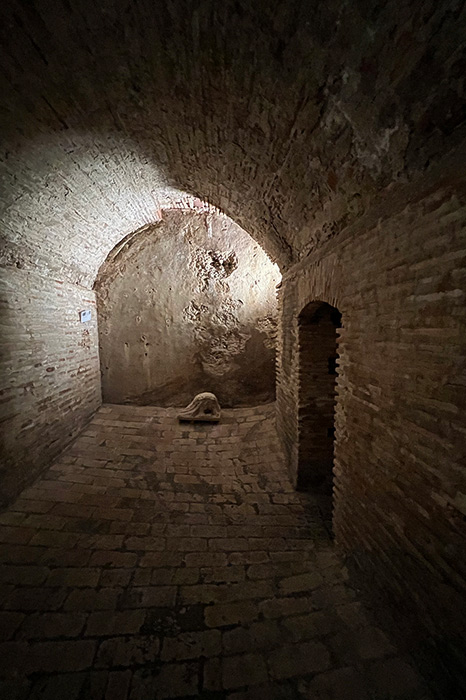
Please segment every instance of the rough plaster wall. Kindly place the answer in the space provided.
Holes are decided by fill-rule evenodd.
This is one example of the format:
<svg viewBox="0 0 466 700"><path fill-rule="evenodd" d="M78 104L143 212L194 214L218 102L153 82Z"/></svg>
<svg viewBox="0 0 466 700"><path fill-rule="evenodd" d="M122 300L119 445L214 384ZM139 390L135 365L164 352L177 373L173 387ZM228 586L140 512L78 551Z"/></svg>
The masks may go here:
<svg viewBox="0 0 466 700"><path fill-rule="evenodd" d="M336 419L334 526L337 541L366 574L371 588L389 599L410 648L425 660L427 673L443 675L448 697L460 697L465 686L466 570L464 547L466 532L466 373L466 182L458 177L461 153L456 164L437 174L437 188L430 182L392 190L381 197L379 208L343 235L338 245L331 244L283 278L280 298L283 327L280 344L280 370L277 394L280 433L289 456L294 478L298 458L299 362L297 316L309 301L319 299L337 307L342 313Z"/></svg>
<svg viewBox="0 0 466 700"><path fill-rule="evenodd" d="M163 221L138 233L112 253L101 269L96 282L103 398L107 402L183 406L201 391L214 391L223 406L252 405L273 400L275 396L275 351L276 304L275 287L280 278L278 269L248 234L226 217L216 213L197 213L173 210L164 212Z"/></svg>
<svg viewBox="0 0 466 700"><path fill-rule="evenodd" d="M76 286L44 278L35 273L9 268L1 270L0 287L0 322L1 326L0 347L1 417L0 482L1 506L13 498L76 435L100 404L100 394L97 325L94 293ZM84 324L80 323L79 311L91 308L92 320Z"/></svg>
<svg viewBox="0 0 466 700"><path fill-rule="evenodd" d="M464 99L466 7L461 0L388 2L326 0L200 1L189 7L177 0L157 4L129 0L26 2L7 0L1 4L0 38L4 54L2 62L1 170L5 255L24 264L63 268L67 279L86 285L119 238L156 219L168 186L190 192L220 207L252 235L284 266L311 252L321 242L336 235L367 210L375 193L393 181L404 181L433 166L440 155L454 150L466 134Z"/></svg>

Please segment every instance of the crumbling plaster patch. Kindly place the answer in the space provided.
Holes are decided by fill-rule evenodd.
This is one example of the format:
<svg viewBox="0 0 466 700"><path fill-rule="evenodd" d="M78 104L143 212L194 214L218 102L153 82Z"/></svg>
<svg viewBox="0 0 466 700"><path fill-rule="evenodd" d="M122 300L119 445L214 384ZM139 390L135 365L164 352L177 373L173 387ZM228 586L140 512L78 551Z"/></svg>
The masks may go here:
<svg viewBox="0 0 466 700"><path fill-rule="evenodd" d="M168 210L157 225L146 227L111 254L99 273L96 284L98 303L103 395L105 401L163 405L185 405L193 395L202 391L213 391L224 406L252 404L273 400L275 393L274 365L275 361L275 287L280 278L278 269L250 237L227 217L212 211Z"/></svg>

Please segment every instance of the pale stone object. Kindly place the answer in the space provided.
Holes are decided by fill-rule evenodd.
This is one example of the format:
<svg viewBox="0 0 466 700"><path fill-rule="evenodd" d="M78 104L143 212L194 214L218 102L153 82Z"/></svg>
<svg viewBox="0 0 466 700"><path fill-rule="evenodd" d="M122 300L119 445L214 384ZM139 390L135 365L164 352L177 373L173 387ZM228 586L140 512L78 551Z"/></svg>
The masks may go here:
<svg viewBox="0 0 466 700"><path fill-rule="evenodd" d="M178 419L181 421L192 421L217 422L220 420L221 410L219 403L215 394L208 392L204 392L195 396L188 406L178 414Z"/></svg>

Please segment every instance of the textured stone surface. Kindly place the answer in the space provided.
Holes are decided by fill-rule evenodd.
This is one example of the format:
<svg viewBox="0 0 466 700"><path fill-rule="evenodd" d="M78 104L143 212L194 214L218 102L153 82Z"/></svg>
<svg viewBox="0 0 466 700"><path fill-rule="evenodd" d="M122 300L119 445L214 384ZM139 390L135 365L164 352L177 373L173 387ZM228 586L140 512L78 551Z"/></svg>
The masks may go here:
<svg viewBox="0 0 466 700"><path fill-rule="evenodd" d="M264 698L356 700L428 700L430 695L408 658L400 654L366 609L329 537L314 498L294 491L278 446L272 405L226 411L220 425L178 425L174 409L131 406L103 406L69 450L0 517L0 632L0 696L4 698L73 700L158 700L164 698Z"/></svg>
<svg viewBox="0 0 466 700"><path fill-rule="evenodd" d="M142 231L112 252L100 271L96 281L103 397L107 402L184 406L201 391L213 391L223 406L253 405L273 400L275 395L275 363L276 285L280 278L278 269L249 235L227 218L216 212L164 211L162 223Z"/></svg>

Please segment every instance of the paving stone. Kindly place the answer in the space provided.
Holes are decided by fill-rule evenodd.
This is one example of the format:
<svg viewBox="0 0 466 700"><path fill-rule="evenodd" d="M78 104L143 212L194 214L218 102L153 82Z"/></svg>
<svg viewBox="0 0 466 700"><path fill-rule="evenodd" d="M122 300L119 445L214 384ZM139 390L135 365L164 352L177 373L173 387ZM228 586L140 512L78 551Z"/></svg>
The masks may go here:
<svg viewBox="0 0 466 700"><path fill-rule="evenodd" d="M108 570L108 569L101 570L99 582L99 586L104 587L126 587L129 583L133 575L133 571L130 569L114 569Z"/></svg>
<svg viewBox="0 0 466 700"><path fill-rule="evenodd" d="M422 690L424 685L422 680L419 675L412 666L403 659L399 658L390 658L376 661L368 667L368 676L372 681L371 685L374 690L373 692L383 696L383 692L390 698L399 698L404 696L411 691Z"/></svg>
<svg viewBox="0 0 466 700"><path fill-rule="evenodd" d="M370 617L362 604L358 601L353 601L336 607L335 610L336 614L343 620L345 624L352 628L364 627L370 624Z"/></svg>
<svg viewBox="0 0 466 700"><path fill-rule="evenodd" d="M280 598L269 598L259 602L259 607L260 613L267 618L280 618L309 611L313 607L310 599L304 596L296 598L292 597Z"/></svg>
<svg viewBox="0 0 466 700"><path fill-rule="evenodd" d="M197 586L184 586L180 588L179 595L180 602L189 603L201 602L205 603L230 601L259 598L271 595L273 595L275 588L274 581L256 581L250 582L246 582L223 584L201 584Z"/></svg>
<svg viewBox="0 0 466 700"><path fill-rule="evenodd" d="M45 549L40 547L40 554L39 563L51 567L83 567L87 566L91 555L91 551L86 549L63 549L54 547Z"/></svg>
<svg viewBox="0 0 466 700"><path fill-rule="evenodd" d="M334 614L321 611L316 611L302 615L292 616L282 620L282 626L289 634L293 642L297 642L317 638L321 638L337 631L340 627L340 623Z"/></svg>
<svg viewBox="0 0 466 700"><path fill-rule="evenodd" d="M258 614L258 608L255 603L244 601L245 602L220 604L206 607L205 612L205 620L208 627L220 627L235 624L247 623L257 618Z"/></svg>
<svg viewBox="0 0 466 700"><path fill-rule="evenodd" d="M134 674L130 693L129 700L151 700L154 696L155 689L157 700L163 700L171 698L197 697L199 684L199 665L191 663L183 664L166 664L158 671L139 671Z"/></svg>
<svg viewBox="0 0 466 700"><path fill-rule="evenodd" d="M89 562L92 567L108 567L123 568L128 567L133 568L137 561L137 556L135 553L112 551L105 550L99 551L93 553Z"/></svg>
<svg viewBox="0 0 466 700"><path fill-rule="evenodd" d="M274 652L269 656L269 668L271 676L278 679L288 678L323 671L329 668L331 664L329 652L324 645L318 642L310 642L292 645L286 645Z"/></svg>
<svg viewBox="0 0 466 700"><path fill-rule="evenodd" d="M247 552L234 552L229 555L228 560L230 564L235 565L257 564L261 564L265 563L269 561L269 553L265 551L251 551ZM270 558L272 555L270 553Z"/></svg>
<svg viewBox="0 0 466 700"><path fill-rule="evenodd" d="M97 652L95 665L98 667L116 667L141 666L154 664L159 658L160 646L160 641L158 637L153 635L138 635L134 636L115 637L102 641Z"/></svg>
<svg viewBox="0 0 466 700"><path fill-rule="evenodd" d="M66 700L78 700L85 681L84 674L70 673L68 674L60 674L56 676L39 678L34 684L29 697L32 700L56 700L59 698L66 698Z"/></svg>
<svg viewBox="0 0 466 700"><path fill-rule="evenodd" d="M184 565L185 558L184 554L180 552L150 552L142 557L139 563L140 567L176 567ZM192 565L197 567L196 560L198 563L197 555L193 555Z"/></svg>
<svg viewBox="0 0 466 700"><path fill-rule="evenodd" d="M262 649L273 648L279 646L283 643L283 635L277 623L272 621L266 621L262 622L254 623L247 627L243 626L239 626L223 633L223 649L228 654L232 654L245 652L251 649Z"/></svg>
<svg viewBox="0 0 466 700"><path fill-rule="evenodd" d="M304 592L318 588L323 582L322 576L317 572L313 572L282 579L279 583L279 591L288 594L298 592Z"/></svg>
<svg viewBox="0 0 466 700"><path fill-rule="evenodd" d="M31 540L34 535L35 530L31 528L8 526L3 526L0 530L0 542L8 544L27 544Z"/></svg>
<svg viewBox="0 0 466 700"><path fill-rule="evenodd" d="M174 586L147 586L141 587L128 588L120 598L120 604L122 608L136 608L164 607L174 606L178 589Z"/></svg>
<svg viewBox="0 0 466 700"><path fill-rule="evenodd" d="M9 509L1 514L0 571L0 667L5 679L0 691L9 700L31 700L42 698L89 700L148 700L163 698L259 700L310 698L318 700L365 700L378 699L429 700L415 671L397 652L388 636L375 625L359 594L347 583L348 574L321 521L319 511L310 495L293 491L280 457L273 422L273 406L225 412L225 421L217 426L180 427L172 410L130 406L102 406L79 440Z"/></svg>
<svg viewBox="0 0 466 700"><path fill-rule="evenodd" d="M81 613L64 613L58 612L54 613L40 614L36 613L29 615L23 622L17 634L17 639L45 639L73 637L77 637L83 630L88 615Z"/></svg>
<svg viewBox="0 0 466 700"><path fill-rule="evenodd" d="M90 589L72 590L65 602L63 606L65 610L81 610L85 611L102 610L114 610L122 589L116 588L103 588L99 589Z"/></svg>
<svg viewBox="0 0 466 700"><path fill-rule="evenodd" d="M84 670L92 666L96 648L96 642L83 640L63 641L35 642L20 651L14 662L15 669L24 669L28 674L35 673L68 672Z"/></svg>
<svg viewBox="0 0 466 700"><path fill-rule="evenodd" d="M396 650L393 645L379 628L371 626L367 626L357 630L354 634L354 643L357 649L358 655L363 659L375 659L395 653Z"/></svg>
<svg viewBox="0 0 466 700"><path fill-rule="evenodd" d="M201 688L206 691L222 691L222 675L221 657L216 657L214 658L208 658L203 665L202 674L203 683Z"/></svg>
<svg viewBox="0 0 466 700"><path fill-rule="evenodd" d="M221 633L215 629L203 632L192 632L184 633L174 638L167 638L164 642L161 658L165 661L183 660L194 659L200 657L214 657L221 653Z"/></svg>
<svg viewBox="0 0 466 700"><path fill-rule="evenodd" d="M92 613L88 619L85 632L86 636L98 636L131 634L138 633L145 619L145 610L136 610L134 611L115 611L110 614L104 611Z"/></svg>
<svg viewBox="0 0 466 700"><path fill-rule="evenodd" d="M56 586L79 587L92 587L96 586L99 580L101 573L100 569L96 568L68 568L64 569L54 569L49 575L46 582L47 586L55 587Z"/></svg>
<svg viewBox="0 0 466 700"><path fill-rule="evenodd" d="M26 700L30 692L31 682L26 679L0 680L0 697L9 700Z"/></svg>
<svg viewBox="0 0 466 700"><path fill-rule="evenodd" d="M43 548L37 547L24 546L20 545L0 544L0 562L11 565L16 564L24 564L35 563L43 556L44 552Z"/></svg>
<svg viewBox="0 0 466 700"><path fill-rule="evenodd" d="M107 687L105 694L105 700L126 700L131 682L132 678L132 673L129 671L116 671L109 674Z"/></svg>
<svg viewBox="0 0 466 700"><path fill-rule="evenodd" d="M67 595L66 590L59 589L53 590L42 588L31 588L25 587L14 590L6 600L4 607L8 610L27 611L52 611L60 608Z"/></svg>
<svg viewBox="0 0 466 700"><path fill-rule="evenodd" d="M3 565L0 569L0 583L37 586L43 583L49 575L49 569L45 567L33 566L19 566Z"/></svg>
<svg viewBox="0 0 466 700"><path fill-rule="evenodd" d="M309 696L298 694L295 687L288 681L283 682L270 682L266 684L254 686L251 689L228 693L228 700L297 700L297 698L306 698Z"/></svg>
<svg viewBox="0 0 466 700"><path fill-rule="evenodd" d="M130 551L164 551L166 548L166 542L164 538L156 537L133 537L125 538L125 548Z"/></svg>
<svg viewBox="0 0 466 700"><path fill-rule="evenodd" d="M187 566L206 567L222 567L227 565L227 555L222 552L217 553L207 552L200 553L193 553L187 554L184 560Z"/></svg>
<svg viewBox="0 0 466 700"><path fill-rule="evenodd" d="M246 576L245 567L237 566L226 566L222 567L202 567L199 574L201 576L203 583L237 583L245 580Z"/></svg>
<svg viewBox="0 0 466 700"><path fill-rule="evenodd" d="M333 700L337 699L346 700L372 700L371 696L364 678L362 674L353 668L341 668L316 675L311 681L298 683L298 687L303 697L308 697L314 700ZM385 697L380 694L380 698Z"/></svg>
<svg viewBox="0 0 466 700"><path fill-rule="evenodd" d="M265 682L268 678L267 668L263 657L257 654L245 654L238 656L227 657L222 660L222 677L223 687L227 689L258 684Z"/></svg>

